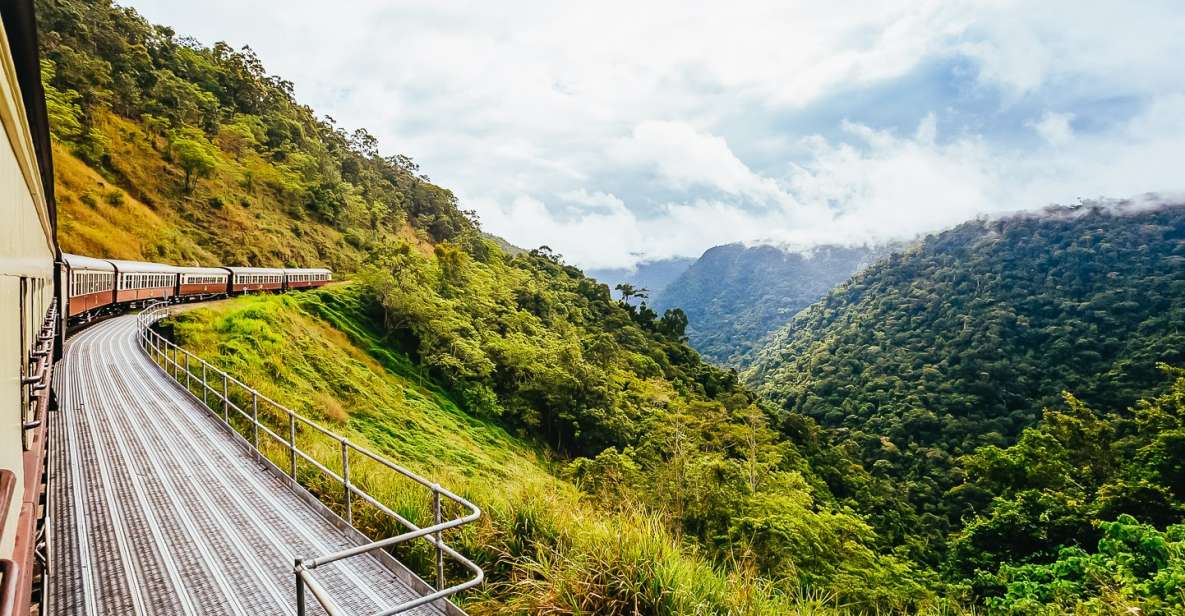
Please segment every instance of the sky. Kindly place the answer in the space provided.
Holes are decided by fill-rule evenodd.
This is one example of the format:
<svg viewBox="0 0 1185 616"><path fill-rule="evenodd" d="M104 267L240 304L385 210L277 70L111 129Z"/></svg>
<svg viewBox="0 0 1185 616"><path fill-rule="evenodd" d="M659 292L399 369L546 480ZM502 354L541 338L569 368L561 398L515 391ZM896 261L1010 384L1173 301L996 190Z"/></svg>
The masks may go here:
<svg viewBox="0 0 1185 616"><path fill-rule="evenodd" d="M297 99L349 130L364 127L378 138L383 154L406 154L480 216L483 228L525 248L546 245L584 268L630 267L640 261L698 255L711 246L732 242L770 242L793 246L905 239L983 215L1185 189L1185 13L1178 2L985 1L753 2L589 2L324 0L120 0L148 17L202 42L252 46L269 71L294 82Z"/></svg>

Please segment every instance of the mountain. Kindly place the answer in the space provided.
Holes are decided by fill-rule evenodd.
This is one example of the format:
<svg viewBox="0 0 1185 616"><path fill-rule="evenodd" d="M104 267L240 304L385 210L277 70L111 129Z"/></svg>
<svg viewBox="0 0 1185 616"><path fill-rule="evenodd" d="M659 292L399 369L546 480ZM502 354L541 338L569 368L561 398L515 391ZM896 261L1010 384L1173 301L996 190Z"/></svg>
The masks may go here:
<svg viewBox="0 0 1185 616"><path fill-rule="evenodd" d="M483 508L481 522L445 533L445 539L484 567L486 582L457 598L470 614L926 614L1183 613L1185 374L1155 362L1182 363L1183 208L1068 207L1037 216L971 222L869 266L800 313L763 348L745 386L733 372L709 365L685 341L686 315L615 301L610 290L544 247L522 252L485 235L448 189L435 184L405 155L385 155L367 131L346 132L295 99L291 82L267 73L250 49L202 45L106 0L37 0L43 73L52 128L62 247L91 255L186 263L332 266L339 283L308 293L241 297L189 310L159 326L182 345L359 443L454 489ZM430 519L430 507L358 465L359 484L421 524ZM370 534L389 536L393 530L357 501L355 521ZM397 556L424 575L433 570L432 551L408 547ZM335 442L309 449L330 468L341 454ZM309 484L333 508L340 489Z"/></svg>
<svg viewBox="0 0 1185 616"><path fill-rule="evenodd" d="M1062 392L1071 392L1086 405L1119 411L1156 392L1165 383L1157 363L1183 364L1185 352L1185 207L1177 205L1148 210L1129 204L1086 204L994 220L973 221L927 238L919 245L874 264L795 317L762 347L743 379L792 417L802 414L833 430L834 441L846 443L869 470L898 482L918 510L938 516L930 522L944 529L959 525L970 505L946 494L966 476L959 459L983 446L1006 446L1039 420L1043 409L1062 405Z"/></svg>
<svg viewBox="0 0 1185 616"><path fill-rule="evenodd" d="M639 262L634 268L613 268L591 269L586 272L589 276L607 284L611 289L620 284L628 284L640 289L647 289L650 298L655 298L670 284L687 270L697 259L689 257L674 257L672 258Z"/></svg>
<svg viewBox="0 0 1185 616"><path fill-rule="evenodd" d="M105 0L37 0L43 75L53 136L61 243L68 252L178 264L329 265L340 283L306 294L240 298L189 312L161 329L227 370L268 386L277 397L371 448L471 497L486 512L480 523L446 534L486 568L486 584L460 598L474 614L789 613L819 595L868 612L910 608L933 597L924 573L879 547L874 531L828 492L821 471L775 430L770 414L733 374L708 364L685 342L684 319L614 300L609 289L545 248L521 252L486 236L449 190L433 183L408 156L383 154L376 139L364 130L347 132L295 99L292 83L267 72L249 47L205 46ZM408 502L404 487L377 482L373 492L422 523L423 502ZM422 573L430 572L430 553L412 550L399 555ZM821 613L845 611L828 603Z"/></svg>
<svg viewBox="0 0 1185 616"><path fill-rule="evenodd" d="M820 246L806 251L793 251L770 245L748 246L736 243L710 248L681 275L653 297L653 305L659 312L680 307L688 317L687 331L690 343L707 359L722 365L741 366L747 355L771 332L886 251L867 247Z"/></svg>

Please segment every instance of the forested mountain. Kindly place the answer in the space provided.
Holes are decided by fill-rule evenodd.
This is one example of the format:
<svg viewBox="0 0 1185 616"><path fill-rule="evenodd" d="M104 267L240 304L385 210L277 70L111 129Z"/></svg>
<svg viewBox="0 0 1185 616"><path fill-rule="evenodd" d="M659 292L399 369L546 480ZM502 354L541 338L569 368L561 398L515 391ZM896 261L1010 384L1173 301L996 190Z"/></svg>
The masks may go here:
<svg viewBox="0 0 1185 616"><path fill-rule="evenodd" d="M707 359L723 365L740 366L745 358L768 334L786 323L801 310L817 300L886 250L865 247L821 246L801 252L770 245L747 246L736 243L711 248L660 293L652 295L652 304L659 311L679 307L688 317L687 331L690 343Z"/></svg>
<svg viewBox="0 0 1185 616"><path fill-rule="evenodd" d="M220 42L208 49L168 28L147 23L133 11L100 1L39 0L37 4L47 105L54 137L61 233L65 250L124 258L234 264L291 265L327 264L339 269L355 270L372 247L399 239L424 244L457 238L475 227L450 192L430 183L407 156L380 156L377 141L363 129L348 133L294 100L291 83L267 73L250 48L235 50Z"/></svg>
<svg viewBox="0 0 1185 616"><path fill-rule="evenodd" d="M480 525L449 535L482 562L489 578L483 589L462 598L473 613L738 614L790 613L805 604L832 614L842 605L901 610L938 601L923 575L890 553L878 552L875 535L862 518L837 504L794 443L780 437L758 400L729 373L705 363L684 341L685 316L630 305L544 247L524 253L489 239L449 191L431 183L408 156L390 155L364 129L348 133L294 100L292 84L267 73L250 49L203 45L103 0L38 0L43 73L54 140L62 247L83 254L184 264L327 265L349 281L301 298L250 298L188 315L172 326L179 340L238 374L276 386L276 395L397 460L417 460L428 475L458 488L490 513Z"/></svg>
<svg viewBox="0 0 1185 616"><path fill-rule="evenodd" d="M1088 406L1119 411L1154 393L1165 383L1157 362L1182 365L1185 355L1185 206L1140 211L1131 204L1086 204L997 220L971 222L930 237L916 247L878 262L800 314L762 349L744 379L791 416L806 415L830 430L833 439L847 447L876 475L897 481L929 530L957 528L965 516L984 510L993 492L954 490L968 476L960 458L983 446L1009 446L1041 417L1043 408L1060 405L1063 392L1071 392Z"/></svg>
<svg viewBox="0 0 1185 616"><path fill-rule="evenodd" d="M969 223L870 267L800 314L761 352L748 389L730 372L707 364L686 342L687 315L614 300L609 289L545 248L525 252L488 237L448 190L431 183L413 162L361 130L348 133L293 99L292 84L267 73L251 50L201 44L102 0L38 0L44 76L52 127L63 248L86 254L179 263L328 265L349 281L306 294L241 298L187 313L164 326L179 342L344 433L460 491L485 509L483 521L446 536L485 567L487 583L461 599L472 614L956 614L986 606L998 613L1182 613L1185 566L1181 520L1185 450L1185 380L1156 361L1180 364L1185 229L1181 208L1125 213L1090 207L1055 210L1045 216ZM841 280L866 257L836 250L778 261ZM747 337L768 313L788 316L789 309L755 296L751 322L729 325ZM806 297L804 279L784 276L760 285L789 284L782 297ZM399 489L376 484L377 493L399 500Z"/></svg>
<svg viewBox="0 0 1185 616"><path fill-rule="evenodd" d="M649 299L657 298L664 289L688 269L697 259L689 257L673 257L666 259L651 260L639 262L634 268L613 268L591 269L587 271L588 275L613 288L620 284L630 285L639 290L644 290ZM639 297L634 300L639 302L648 299Z"/></svg>

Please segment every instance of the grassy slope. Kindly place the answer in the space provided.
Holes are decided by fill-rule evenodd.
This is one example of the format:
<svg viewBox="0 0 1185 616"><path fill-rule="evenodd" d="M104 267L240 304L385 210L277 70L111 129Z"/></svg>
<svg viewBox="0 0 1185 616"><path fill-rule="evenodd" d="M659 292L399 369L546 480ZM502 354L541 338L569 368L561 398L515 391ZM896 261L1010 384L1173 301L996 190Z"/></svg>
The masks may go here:
<svg viewBox="0 0 1185 616"><path fill-rule="evenodd" d="M410 359L385 345L360 290L348 284L299 295L239 298L183 313L170 322L174 334L185 346L279 400L478 503L486 513L481 523L449 537L463 552L476 556L491 578L484 591L466 596L467 608L474 613L636 613L724 614L831 613L825 599L791 598L762 591L764 584L749 577L743 581L724 575L668 534L657 521L631 513L605 514L582 500L575 486L555 477L539 450L495 426L464 414L444 392L422 377ZM410 496L376 477L366 476L359 480L402 511L416 513ZM408 553L407 558L423 568L423 553ZM734 591L740 586L755 589L748 597ZM324 459L331 464L333 451L326 447Z"/></svg>

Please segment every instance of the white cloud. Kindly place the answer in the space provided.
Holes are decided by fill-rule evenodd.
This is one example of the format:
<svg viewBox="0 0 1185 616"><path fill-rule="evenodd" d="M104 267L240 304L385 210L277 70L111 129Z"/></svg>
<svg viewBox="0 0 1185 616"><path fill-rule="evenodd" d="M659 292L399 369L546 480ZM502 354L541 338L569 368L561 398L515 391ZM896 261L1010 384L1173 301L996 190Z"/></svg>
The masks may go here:
<svg viewBox="0 0 1185 616"><path fill-rule="evenodd" d="M673 188L684 190L699 187L711 188L734 196L743 196L759 200L776 199L782 196L775 183L756 174L737 157L723 138L700 131L685 123L675 122L645 121L634 128L631 138L618 141L611 150L615 155L619 164L640 166L653 169L659 178Z"/></svg>
<svg viewBox="0 0 1185 616"><path fill-rule="evenodd" d="M1185 13L1174 1L1118 2L987 0L792 1L692 4L677 1L562 3L515 0L492 3L450 3L425 0L353 0L328 10L314 0L211 0L199 3L164 0L126 0L154 19L207 42L251 43L269 69L294 82L298 98L350 128L365 126L380 139L384 152L412 154L433 179L455 190L491 231L523 246L547 244L582 266L629 265L639 256L695 255L715 243L764 238L805 243L914 233L957 222L982 211L1012 210L1102 195L1118 196L1182 188L1174 162L1181 159L1185 118L1179 60L1185 53ZM876 89L942 62L952 62L944 87ZM1029 137L1023 147L1003 135L1011 131ZM841 107L845 123L826 112ZM1121 112L1112 111L1111 101L1125 101Z"/></svg>
<svg viewBox="0 0 1185 616"><path fill-rule="evenodd" d="M1067 113L1046 112L1039 121L1030 123L1036 132L1047 142L1052 145L1058 146L1069 142L1073 136L1073 130L1071 123L1075 114Z"/></svg>

